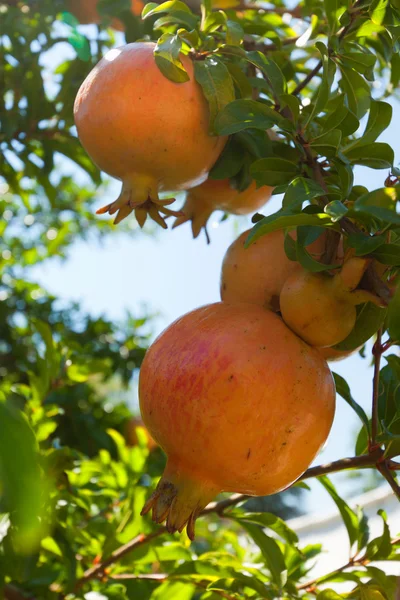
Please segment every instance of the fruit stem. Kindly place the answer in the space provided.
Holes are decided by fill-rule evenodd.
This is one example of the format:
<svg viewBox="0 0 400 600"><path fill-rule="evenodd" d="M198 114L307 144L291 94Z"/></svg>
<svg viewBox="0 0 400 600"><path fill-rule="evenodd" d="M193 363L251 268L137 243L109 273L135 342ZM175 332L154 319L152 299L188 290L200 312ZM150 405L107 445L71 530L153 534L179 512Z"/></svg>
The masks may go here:
<svg viewBox="0 0 400 600"><path fill-rule="evenodd" d="M200 475L196 475L192 470L188 471L176 460L169 458L164 473L155 490L141 511L141 515L146 515L151 509L152 513L152 520L157 523L163 523L166 519L166 528L169 533L181 532L186 525L188 537L193 541L195 533L195 520L208 503L221 491L215 484L206 480Z"/></svg>
<svg viewBox="0 0 400 600"><path fill-rule="evenodd" d="M343 291L352 291L356 289L360 282L363 275L369 264L370 260L358 257L352 257L345 262L339 274L335 275L335 279L338 283L338 287Z"/></svg>

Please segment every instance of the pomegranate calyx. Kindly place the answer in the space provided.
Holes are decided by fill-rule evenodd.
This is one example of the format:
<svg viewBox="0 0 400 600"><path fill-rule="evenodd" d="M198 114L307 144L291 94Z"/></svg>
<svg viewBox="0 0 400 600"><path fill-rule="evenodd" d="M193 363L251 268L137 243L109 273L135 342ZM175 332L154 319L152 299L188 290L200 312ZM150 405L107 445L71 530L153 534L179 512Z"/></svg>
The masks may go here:
<svg viewBox="0 0 400 600"><path fill-rule="evenodd" d="M163 475L153 493L142 509L141 516L145 515L151 511L153 521L160 524L166 521L166 528L169 533L182 532L186 526L188 538L193 540L195 536L195 521L205 506L220 492L215 486L207 483L200 479L196 480L192 475L190 477L183 473L181 467L174 468L173 464L168 463Z"/></svg>

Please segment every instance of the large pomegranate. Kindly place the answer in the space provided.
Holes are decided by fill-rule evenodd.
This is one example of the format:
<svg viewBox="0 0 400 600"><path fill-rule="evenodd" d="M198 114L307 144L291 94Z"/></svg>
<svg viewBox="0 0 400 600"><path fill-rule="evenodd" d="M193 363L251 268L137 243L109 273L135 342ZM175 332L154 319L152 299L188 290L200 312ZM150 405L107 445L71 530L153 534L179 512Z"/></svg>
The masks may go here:
<svg viewBox="0 0 400 600"><path fill-rule="evenodd" d="M280 308L283 320L294 332L310 345L323 348L333 346L344 340L350 333L354 327L356 320L356 305L370 301L382 307L381 300L368 291L361 289L356 289L368 264L368 260L355 257L346 262L339 273L335 275L324 273L311 273L303 269L291 274L285 282L280 295Z"/></svg>
<svg viewBox="0 0 400 600"><path fill-rule="evenodd" d="M178 217L174 223L174 227L191 220L191 225L194 239L198 236L201 230L206 227L209 218L214 211L221 210L231 214L242 215L253 213L263 206L270 199L273 188L268 186L263 186L257 189L254 180L247 189L241 192L232 187L229 179L221 180L215 180L209 179L200 185L193 188L188 191L186 201L182 209L182 216Z"/></svg>
<svg viewBox="0 0 400 600"><path fill-rule="evenodd" d="M101 16L98 11L97 7L99 0L68 0L67 5L68 9L78 20L82 24L99 24L101 21ZM131 0L131 12L138 17L141 13L145 3L140 0ZM111 20L111 25L115 30L123 31L124 27L120 19L115 18Z"/></svg>
<svg viewBox="0 0 400 600"><path fill-rule="evenodd" d="M222 300L230 302L247 302L261 305L274 310L279 310L279 296L286 279L292 274L302 269L298 262L289 260L285 253L284 246L284 234L281 230L270 233L258 239L246 249L244 245L251 230L243 232L231 245L226 252L222 265L220 291ZM325 245L325 236L323 235L306 249L317 259L322 255Z"/></svg>
<svg viewBox="0 0 400 600"><path fill-rule="evenodd" d="M307 469L328 436L334 415L335 391L332 377L326 362L317 350L311 348L289 330L279 316L259 306L246 304L230 304L222 302L206 306L189 313L176 321L161 334L147 352L140 372L139 393L142 418L150 433L168 456L167 466L156 490L143 509L143 515L151 510L154 522L167 521L168 532L180 531L187 525L188 536L193 540L195 519L208 502L222 491L261 495L272 494L289 486Z"/></svg>
<svg viewBox="0 0 400 600"><path fill-rule="evenodd" d="M93 160L100 168L123 182L121 194L118 199L97 212L118 213L115 222L119 222L133 210L142 227L148 214L162 226L167 227L160 214L178 214L165 207L173 201L160 201L158 193L163 190L172 191L191 187L204 180L223 148L226 138L209 135L209 110L201 89L194 79L192 60L184 55L180 57L190 77L189 82L175 83L166 78L157 67L153 53L155 45L151 43L132 43L120 48L110 50L91 72L83 83L77 95L74 108L76 126L81 143Z"/></svg>

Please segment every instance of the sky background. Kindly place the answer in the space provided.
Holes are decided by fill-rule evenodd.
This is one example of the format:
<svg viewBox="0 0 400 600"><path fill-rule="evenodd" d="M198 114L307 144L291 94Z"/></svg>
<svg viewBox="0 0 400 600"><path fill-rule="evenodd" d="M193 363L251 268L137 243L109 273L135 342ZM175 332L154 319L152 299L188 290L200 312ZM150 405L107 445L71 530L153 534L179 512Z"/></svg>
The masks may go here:
<svg viewBox="0 0 400 600"><path fill-rule="evenodd" d="M137 231L133 215L129 217L132 234L110 234L104 242L76 242L69 251L67 260L52 259L31 269L30 276L62 300L79 302L83 310L96 316L103 315L115 320L122 319L127 310L139 316L146 310L159 314L152 324L154 337L174 320L185 313L205 304L219 301L219 281L222 259L228 247L239 233L251 225L249 218L231 218L219 224L222 213L213 213L209 228L211 244L207 244L204 235L193 241L189 224L167 231L159 229L154 237ZM355 414L342 399L338 398L335 421L327 444L315 463L327 462L354 454L355 432L359 431L359 421ZM331 364L332 368L349 382L355 400L369 412L372 392L372 370L368 362L355 355L343 361ZM383 186L388 171L367 169L358 167L355 182L372 190ZM395 151L397 165L400 157L400 139L397 131L400 115L400 104L394 100L392 125L378 140L388 142ZM326 494L317 483L312 483L314 493L305 495L306 507L311 510L319 510L329 503ZM101 189L93 210L114 200L119 193L120 183L114 180L105 192ZM354 482L349 485L349 477L342 474L335 477L341 492L348 495L354 492ZM280 208L282 196L273 196L261 212L271 214ZM134 385L128 397L133 410L137 410L136 389ZM47 56L48 65L53 66L55 61L60 62L60 48L56 55ZM63 60L74 51L66 48ZM380 82L376 82L378 97ZM91 28L81 28L85 32Z"/></svg>

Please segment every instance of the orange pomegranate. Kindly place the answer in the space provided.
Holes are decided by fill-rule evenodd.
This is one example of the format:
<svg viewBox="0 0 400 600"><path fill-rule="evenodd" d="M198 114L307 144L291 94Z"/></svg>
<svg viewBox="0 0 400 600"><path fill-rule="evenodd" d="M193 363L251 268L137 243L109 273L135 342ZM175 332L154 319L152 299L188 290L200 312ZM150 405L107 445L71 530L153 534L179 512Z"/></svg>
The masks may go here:
<svg viewBox="0 0 400 600"><path fill-rule="evenodd" d="M279 316L256 305L222 302L199 308L178 319L159 336L147 352L140 372L139 395L142 418L151 435L168 456L167 466L156 490L146 504L141 514L152 510L153 520L160 523L166 520L168 532L182 531L186 524L189 537L193 540L195 519L206 505L221 491L260 495L273 494L291 485L307 468L325 442L331 427L335 405L335 391L332 377L326 362L317 350L311 348L289 330Z"/></svg>
<svg viewBox="0 0 400 600"><path fill-rule="evenodd" d="M293 331L309 344L316 347L328 347L339 343L347 337L354 327L356 320L356 305L371 301L381 307L381 300L366 290L356 289L369 262L367 259L354 257L346 262L339 273L333 275L326 273L312 273L303 269L291 274L285 282L280 295L280 308L283 320Z"/></svg>
<svg viewBox="0 0 400 600"><path fill-rule="evenodd" d="M82 24L99 24L102 20L97 7L99 0L68 0L67 5L68 9L77 19ZM141 0L131 0L131 12L136 16L140 16L144 6L144 2ZM124 26L120 19L114 18L111 22L111 26L118 31L124 31Z"/></svg>
<svg viewBox="0 0 400 600"><path fill-rule="evenodd" d="M289 260L285 253L284 246L284 232L280 230L267 234L258 239L246 249L244 245L251 230L247 230L234 241L228 249L225 255L222 266L220 288L221 299L230 302L247 302L261 305L274 310L279 310L279 296L285 281L292 274L302 269L298 262ZM306 249L317 258L321 256L324 250L325 238L323 234Z"/></svg>
<svg viewBox="0 0 400 600"><path fill-rule="evenodd" d="M336 362L344 359L356 353L360 348L353 350L339 350L334 347L326 347L322 348L317 348L321 354L327 361L332 362Z"/></svg>
<svg viewBox="0 0 400 600"><path fill-rule="evenodd" d="M103 170L123 182L122 190L118 199L97 212L116 214L115 224L119 222L133 210L142 227L148 214L162 226L167 227L162 215L178 215L166 207L174 200L159 200L159 192L189 188L206 179L208 172L218 157L226 141L224 137L212 136L208 133L209 123L209 109L200 87L195 81L192 60L185 56L181 56L182 63L187 71L190 79L183 83L175 83L166 78L157 67L153 52L155 43L132 43L120 48L110 50L86 78L78 92L74 107L75 121L81 143L96 164Z"/></svg>
<svg viewBox="0 0 400 600"><path fill-rule="evenodd" d="M157 447L157 445L153 439L144 425L143 420L137 417L133 417L126 422L125 433L125 438L127 445L132 446L136 446L139 444L139 440L140 436L146 440L147 447L151 451Z"/></svg>
<svg viewBox="0 0 400 600"><path fill-rule="evenodd" d="M270 199L273 188L268 186L263 186L257 189L254 180L247 189L241 192L233 188L229 179L221 180L215 180L209 179L200 185L193 188L188 191L186 201L182 209L182 216L178 217L174 223L174 227L178 226L190 220L194 239L198 236L201 230L205 229L209 218L215 210L221 210L231 214L240 215L244 215L252 213L256 211L260 208Z"/></svg>

